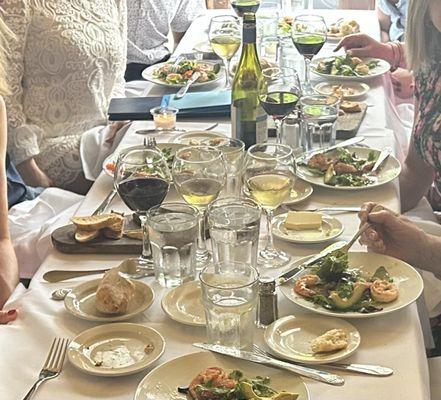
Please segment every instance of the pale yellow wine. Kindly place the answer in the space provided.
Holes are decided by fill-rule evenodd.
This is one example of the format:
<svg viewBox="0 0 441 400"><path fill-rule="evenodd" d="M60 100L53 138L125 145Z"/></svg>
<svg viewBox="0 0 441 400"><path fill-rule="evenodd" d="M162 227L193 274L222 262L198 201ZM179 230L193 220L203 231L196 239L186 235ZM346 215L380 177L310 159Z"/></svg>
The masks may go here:
<svg viewBox="0 0 441 400"><path fill-rule="evenodd" d="M228 59L232 58L237 51L241 43L240 38L226 35L220 35L212 38L210 42L213 50L220 58L224 59Z"/></svg>
<svg viewBox="0 0 441 400"><path fill-rule="evenodd" d="M286 175L273 173L265 174L254 176L247 180L247 186L251 197L264 208L275 209L283 203L288 197L292 188L292 177Z"/></svg>
<svg viewBox="0 0 441 400"><path fill-rule="evenodd" d="M197 207L206 207L213 201L217 198L222 188L222 183L214 179L208 178L193 178L183 182L177 187L180 193L186 202Z"/></svg>

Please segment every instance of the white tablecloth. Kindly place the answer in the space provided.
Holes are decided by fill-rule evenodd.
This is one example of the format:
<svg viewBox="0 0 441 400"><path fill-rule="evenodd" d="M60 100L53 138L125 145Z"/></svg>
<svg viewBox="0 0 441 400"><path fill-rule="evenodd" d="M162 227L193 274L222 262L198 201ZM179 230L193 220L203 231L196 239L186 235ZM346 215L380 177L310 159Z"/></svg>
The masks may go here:
<svg viewBox="0 0 441 400"><path fill-rule="evenodd" d="M54 336L73 337L86 329L98 325L75 318L66 312L62 303L49 300L50 294L55 288L76 286L82 279L55 284L45 283L41 278L44 272L54 269L87 269L114 266L125 257L106 255L66 255L53 250L37 272L28 292L20 296L7 306L19 308L19 319L12 324L0 327L1 360L0 400L21 399L37 376ZM387 378L377 378L345 373L346 384L342 387L334 387L312 381L306 380L312 399L341 400L395 399L406 400L429 400L428 373L423 340L416 306L412 305L403 310L383 317L352 321L361 333L361 347L348 361L353 362L382 364L393 368L396 374ZM97 399L131 400L138 384L148 371L124 378L106 379L85 375L67 362L60 377L43 385L37 394L37 399L67 399L72 400ZM184 326L170 320L161 310L160 301L165 290L159 287L152 279L148 279L157 295L153 306L134 322L144 323L158 330L166 339L166 351L156 365L170 359L196 350L190 343L204 340L205 334L204 329ZM393 134L385 128L386 124L382 79L372 82L367 102L372 104L359 133L367 137L366 143L378 149L393 144ZM304 206L314 206L322 204L360 204L365 201L375 200L395 210L399 210L399 194L396 184L390 184L378 189L344 194L324 189L315 189L312 199ZM107 176L101 175L84 200L78 214L87 215L93 211L111 189L113 181ZM349 16L358 20L363 30L378 37L378 28L374 12L351 12ZM184 51L203 39L201 31L208 24L203 19L195 22L178 50ZM276 241L276 245L298 257L317 252L320 246L296 246ZM355 214L340 214L340 219L346 227L341 239L350 239L358 224ZM141 127L151 127L150 123L138 122L133 124L120 146L126 146L141 142L142 138L132 133ZM300 309L290 303L280 295L280 316L301 313ZM190 129L207 126L207 122L196 123L180 122L179 126ZM331 22L342 16L344 11L326 13ZM115 200L111 207L115 210L126 210L121 201ZM221 124L218 130L230 134L229 124ZM173 137L164 135L161 142Z"/></svg>

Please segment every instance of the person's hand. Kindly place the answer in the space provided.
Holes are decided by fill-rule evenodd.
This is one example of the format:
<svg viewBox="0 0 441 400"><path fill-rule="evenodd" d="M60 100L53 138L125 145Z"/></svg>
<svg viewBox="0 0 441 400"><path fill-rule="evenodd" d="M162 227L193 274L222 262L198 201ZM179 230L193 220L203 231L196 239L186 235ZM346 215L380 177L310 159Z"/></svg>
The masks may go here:
<svg viewBox="0 0 441 400"><path fill-rule="evenodd" d="M116 136L117 132L126 125L130 123L130 121L115 121L108 125L109 130L106 134L106 136L105 143L109 145L110 146L112 146Z"/></svg>
<svg viewBox="0 0 441 400"><path fill-rule="evenodd" d="M37 164L33 158L31 158L17 165L17 169L26 184L30 186L37 187L44 187L44 188L53 186L53 184L49 177L39 168Z"/></svg>
<svg viewBox="0 0 441 400"><path fill-rule="evenodd" d="M399 68L391 74L391 80L395 93L399 98L406 99L413 97L414 91L414 81L413 74L408 70L401 68Z"/></svg>
<svg viewBox="0 0 441 400"><path fill-rule="evenodd" d="M393 63L393 54L391 46L387 44L381 43L377 41L369 36L365 34L353 34L345 37L339 42L334 51L338 51L343 47L350 56L363 58L366 57L370 57L379 58L388 61L389 63Z"/></svg>
<svg viewBox="0 0 441 400"><path fill-rule="evenodd" d="M8 311L0 311L0 324L6 324L10 322L15 320L17 318L18 314L17 310L13 309L12 309Z"/></svg>
<svg viewBox="0 0 441 400"><path fill-rule="evenodd" d="M359 213L360 225L368 222L372 225L361 236L360 243L367 246L368 250L397 258L417 266L422 263L426 241L424 232L408 219L383 207L380 211L371 211L379 204L373 203L365 203L362 207Z"/></svg>

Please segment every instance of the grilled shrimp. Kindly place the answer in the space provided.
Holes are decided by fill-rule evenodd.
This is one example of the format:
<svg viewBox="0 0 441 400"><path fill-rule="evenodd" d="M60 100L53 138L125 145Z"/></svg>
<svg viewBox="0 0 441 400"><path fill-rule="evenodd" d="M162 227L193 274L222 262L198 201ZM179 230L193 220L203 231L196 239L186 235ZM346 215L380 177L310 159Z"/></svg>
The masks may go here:
<svg viewBox="0 0 441 400"><path fill-rule="evenodd" d="M211 392L212 391L197 390L199 385L205 386L209 382L210 387L217 388L223 388L232 389L236 386L237 382L235 380L228 378L227 373L223 369L216 367L212 367L206 369L197 375L192 381L189 386L189 390L191 395L193 399L200 400L217 400L218 398L215 393Z"/></svg>
<svg viewBox="0 0 441 400"><path fill-rule="evenodd" d="M318 275L309 274L301 277L297 280L294 286L294 292L304 297L312 297L318 293L310 287L314 286L320 281L320 279Z"/></svg>
<svg viewBox="0 0 441 400"><path fill-rule="evenodd" d="M324 154L317 154L313 156L312 156L308 163L310 167L316 168L322 171L326 171L329 165L329 163Z"/></svg>
<svg viewBox="0 0 441 400"><path fill-rule="evenodd" d="M337 175L348 173L354 174L358 173L358 171L356 167L352 165L340 162L339 162L335 164L334 169Z"/></svg>
<svg viewBox="0 0 441 400"><path fill-rule="evenodd" d="M372 298L376 301L383 303L388 303L393 301L397 299L398 295L398 290L397 286L393 283L386 280L376 279L370 286L370 290Z"/></svg>

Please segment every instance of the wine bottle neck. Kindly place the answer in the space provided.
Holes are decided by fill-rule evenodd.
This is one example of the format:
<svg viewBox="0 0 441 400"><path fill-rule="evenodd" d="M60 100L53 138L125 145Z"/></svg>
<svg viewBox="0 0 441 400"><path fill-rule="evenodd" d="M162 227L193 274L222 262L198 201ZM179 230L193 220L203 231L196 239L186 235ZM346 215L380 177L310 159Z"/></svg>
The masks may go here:
<svg viewBox="0 0 441 400"><path fill-rule="evenodd" d="M256 24L253 22L244 22L243 25L243 42L244 46L247 44L252 44L256 45Z"/></svg>

